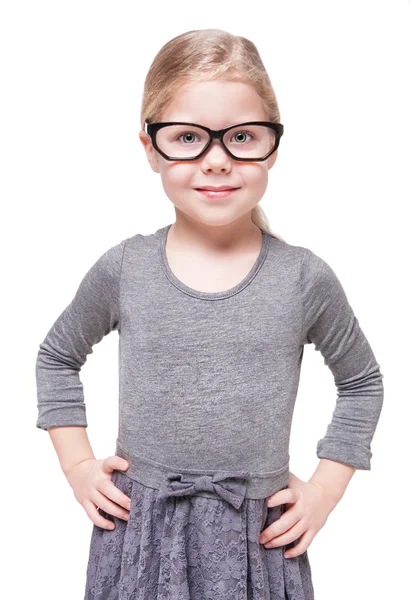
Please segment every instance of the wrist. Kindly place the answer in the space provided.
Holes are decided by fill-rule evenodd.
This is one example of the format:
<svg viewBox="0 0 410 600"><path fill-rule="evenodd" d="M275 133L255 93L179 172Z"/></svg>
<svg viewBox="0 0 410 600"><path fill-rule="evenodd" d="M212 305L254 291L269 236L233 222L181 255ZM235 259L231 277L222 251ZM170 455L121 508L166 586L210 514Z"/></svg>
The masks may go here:
<svg viewBox="0 0 410 600"><path fill-rule="evenodd" d="M336 504L340 501L344 494L348 484L356 469L352 466L327 459L321 459L316 470L310 478L309 481L324 493L332 502Z"/></svg>
<svg viewBox="0 0 410 600"><path fill-rule="evenodd" d="M86 460L95 459L94 454L87 435L86 428L82 426L59 426L48 429L49 434L58 456L61 468L66 476L76 465Z"/></svg>
<svg viewBox="0 0 410 600"><path fill-rule="evenodd" d="M64 473L65 476L68 477L73 469L82 463L91 460L95 460L95 456L89 456L91 457L84 458L79 461L66 466L62 465L62 469Z"/></svg>
<svg viewBox="0 0 410 600"><path fill-rule="evenodd" d="M320 492L326 499L331 506L332 509L338 504L343 496L343 491L315 478L316 477L312 477L307 481L313 486L320 491Z"/></svg>

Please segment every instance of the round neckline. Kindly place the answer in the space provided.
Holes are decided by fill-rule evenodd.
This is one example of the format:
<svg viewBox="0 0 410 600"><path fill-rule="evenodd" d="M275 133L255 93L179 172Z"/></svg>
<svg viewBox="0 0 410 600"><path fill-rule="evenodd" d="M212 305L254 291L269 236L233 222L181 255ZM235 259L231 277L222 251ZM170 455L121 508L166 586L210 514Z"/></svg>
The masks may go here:
<svg viewBox="0 0 410 600"><path fill-rule="evenodd" d="M238 284L229 289L217 292L207 292L194 289L183 283L173 272L170 267L166 254L166 243L169 230L173 223L171 223L160 230L160 236L159 251L161 263L168 280L177 288L186 294L198 298L208 300L213 300L226 298L238 293L250 284L260 269L266 257L269 246L268 242L271 236L265 231L259 228L262 234L262 245L258 257L248 273Z"/></svg>

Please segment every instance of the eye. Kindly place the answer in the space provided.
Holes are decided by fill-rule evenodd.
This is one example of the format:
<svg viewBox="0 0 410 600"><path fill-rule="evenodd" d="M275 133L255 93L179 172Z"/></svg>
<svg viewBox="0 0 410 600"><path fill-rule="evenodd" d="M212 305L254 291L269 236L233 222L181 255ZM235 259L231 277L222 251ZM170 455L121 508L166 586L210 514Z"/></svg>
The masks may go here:
<svg viewBox="0 0 410 600"><path fill-rule="evenodd" d="M239 141L239 143L242 143L247 140L245 139L244 141L243 136L249 135L253 140L253 136L254 137L251 133L244 131L237 131L233 136L233 138L236 138L238 136L243 138L235 141Z"/></svg>
<svg viewBox="0 0 410 600"><path fill-rule="evenodd" d="M180 140L180 138L190 138L192 139L188 140L188 144L192 143L195 140L191 138L200 137L196 134L192 132L184 132L184 133L180 135L175 139Z"/></svg>

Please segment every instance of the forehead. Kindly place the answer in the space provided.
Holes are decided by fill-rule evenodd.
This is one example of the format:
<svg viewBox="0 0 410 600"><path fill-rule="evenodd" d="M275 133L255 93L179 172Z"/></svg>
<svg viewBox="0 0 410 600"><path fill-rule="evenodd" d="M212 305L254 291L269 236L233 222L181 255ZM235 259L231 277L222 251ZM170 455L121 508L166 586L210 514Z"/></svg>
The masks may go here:
<svg viewBox="0 0 410 600"><path fill-rule="evenodd" d="M161 121L183 121L200 124L215 129L221 129L237 123L256 120L266 120L266 115L262 100L256 91L248 84L241 82L215 80L191 84L180 91L164 110L161 117Z"/></svg>

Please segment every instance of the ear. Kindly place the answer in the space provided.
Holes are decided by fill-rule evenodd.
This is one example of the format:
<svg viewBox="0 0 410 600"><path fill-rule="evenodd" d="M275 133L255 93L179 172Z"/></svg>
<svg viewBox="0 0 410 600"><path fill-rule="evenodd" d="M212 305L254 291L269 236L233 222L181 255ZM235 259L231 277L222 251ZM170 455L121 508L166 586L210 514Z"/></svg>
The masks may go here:
<svg viewBox="0 0 410 600"><path fill-rule="evenodd" d="M278 153L278 148L268 159L268 170L272 168L276 161Z"/></svg>
<svg viewBox="0 0 410 600"><path fill-rule="evenodd" d="M158 155L153 146L151 138L144 130L141 130L139 134L140 141L143 145L150 165L154 172L159 173Z"/></svg>

